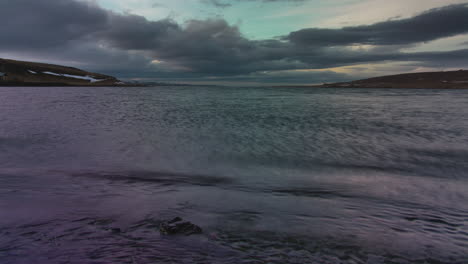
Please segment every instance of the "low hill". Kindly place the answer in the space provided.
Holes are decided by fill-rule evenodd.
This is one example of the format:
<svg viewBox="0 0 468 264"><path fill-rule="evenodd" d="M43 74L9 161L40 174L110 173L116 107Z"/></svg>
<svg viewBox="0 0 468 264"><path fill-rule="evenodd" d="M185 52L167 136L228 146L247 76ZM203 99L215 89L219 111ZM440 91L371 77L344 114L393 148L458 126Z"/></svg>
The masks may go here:
<svg viewBox="0 0 468 264"><path fill-rule="evenodd" d="M324 84L317 87L364 88L421 88L444 89L468 89L468 70L459 70L457 71L435 72L409 73L405 74L394 75L378 77L348 82Z"/></svg>
<svg viewBox="0 0 468 264"><path fill-rule="evenodd" d="M114 77L110 76L81 70L76 68L50 64L11 60L7 59L0 59L0 86L113 86L124 85L124 83Z"/></svg>

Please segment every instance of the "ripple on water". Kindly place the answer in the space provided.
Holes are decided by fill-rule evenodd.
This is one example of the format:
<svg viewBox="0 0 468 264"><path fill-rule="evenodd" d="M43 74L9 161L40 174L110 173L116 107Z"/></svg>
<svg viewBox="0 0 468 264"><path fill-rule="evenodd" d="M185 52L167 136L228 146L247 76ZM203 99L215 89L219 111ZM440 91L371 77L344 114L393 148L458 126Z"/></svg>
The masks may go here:
<svg viewBox="0 0 468 264"><path fill-rule="evenodd" d="M467 150L468 146L468 95L465 91L429 90L296 89L179 87L101 88L3 87L0 119L0 264L113 263L372 263L468 264ZM161 236L157 230L159 220L179 216L199 224L207 232L200 236L174 237ZM25 168L24 172L11 170L5 168Z"/></svg>

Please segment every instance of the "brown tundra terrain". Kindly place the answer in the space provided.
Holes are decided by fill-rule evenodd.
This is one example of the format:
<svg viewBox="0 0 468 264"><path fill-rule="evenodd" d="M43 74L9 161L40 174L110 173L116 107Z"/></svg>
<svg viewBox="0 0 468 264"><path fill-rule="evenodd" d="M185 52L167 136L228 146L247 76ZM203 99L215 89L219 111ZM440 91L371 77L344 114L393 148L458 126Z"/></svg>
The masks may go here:
<svg viewBox="0 0 468 264"><path fill-rule="evenodd" d="M324 87L369 88L421 88L444 89L463 89L468 88L468 70L460 70L456 71L411 73L378 77L348 82L325 84L316 87Z"/></svg>

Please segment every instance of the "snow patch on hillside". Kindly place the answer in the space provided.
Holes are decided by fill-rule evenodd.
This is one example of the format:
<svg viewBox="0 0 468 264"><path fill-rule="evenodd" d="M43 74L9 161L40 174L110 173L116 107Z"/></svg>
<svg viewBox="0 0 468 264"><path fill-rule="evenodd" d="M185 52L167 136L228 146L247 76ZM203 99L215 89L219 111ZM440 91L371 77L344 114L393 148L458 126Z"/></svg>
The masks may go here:
<svg viewBox="0 0 468 264"><path fill-rule="evenodd" d="M86 80L92 83L107 80L105 79L97 79L91 76L82 76L76 75L64 74L60 74L52 72L47 71L42 73L46 74L70 78L80 79L82 80Z"/></svg>
<svg viewBox="0 0 468 264"><path fill-rule="evenodd" d="M63 75L59 74L51 72L49 72L47 71L42 73L56 76L61 76Z"/></svg>
<svg viewBox="0 0 468 264"><path fill-rule="evenodd" d="M37 74L37 72L30 70L27 71L32 74Z"/></svg>

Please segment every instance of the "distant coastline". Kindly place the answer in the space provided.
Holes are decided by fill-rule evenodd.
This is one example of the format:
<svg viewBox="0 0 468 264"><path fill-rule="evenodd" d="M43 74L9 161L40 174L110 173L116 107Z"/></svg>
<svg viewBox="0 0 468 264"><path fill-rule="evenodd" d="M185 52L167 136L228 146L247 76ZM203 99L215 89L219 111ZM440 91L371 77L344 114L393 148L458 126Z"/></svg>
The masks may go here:
<svg viewBox="0 0 468 264"><path fill-rule="evenodd" d="M105 86L110 86L133 87L140 86L144 87L157 86L199 86L199 85L152 82L138 83L140 82L123 82L115 77L98 73L94 73L71 67L50 64L12 60L0 58L0 86L90 86L94 87ZM376 77L348 82L328 83L317 85L282 85L276 87L299 88L370 88L374 89L383 88L406 89L468 89L468 70L458 70L456 71L424 72L418 73L409 73Z"/></svg>
<svg viewBox="0 0 468 264"><path fill-rule="evenodd" d="M320 85L313 85L307 87L338 88L375 88L416 89L468 89L468 70L459 70L457 71L425 72L417 73L410 73L377 77L349 82L327 83Z"/></svg>

